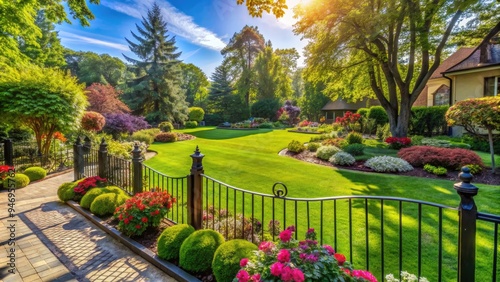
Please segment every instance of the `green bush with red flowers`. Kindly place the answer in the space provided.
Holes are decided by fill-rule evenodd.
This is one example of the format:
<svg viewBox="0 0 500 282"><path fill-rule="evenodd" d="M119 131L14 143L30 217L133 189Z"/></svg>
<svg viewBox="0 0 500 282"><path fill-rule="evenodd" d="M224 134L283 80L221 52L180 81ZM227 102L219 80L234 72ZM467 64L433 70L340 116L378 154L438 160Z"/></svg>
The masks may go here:
<svg viewBox="0 0 500 282"><path fill-rule="evenodd" d="M122 205L116 208L114 215L119 221L118 226L118 230L128 236L136 236L140 235L150 226L157 227L165 216L171 207L176 201L168 192L153 192L149 191L149 192L138 193L128 200Z"/></svg>
<svg viewBox="0 0 500 282"><path fill-rule="evenodd" d="M103 187L107 185L107 180L106 178L102 178L98 176L92 176L94 177L89 177L85 178L78 183L74 188L74 192L77 199L74 200L78 200L86 194L86 192L92 188L99 187Z"/></svg>
<svg viewBox="0 0 500 282"><path fill-rule="evenodd" d="M344 255L335 252L331 246L326 245L320 246L316 240L316 234L312 228L307 231L305 240L299 242L293 238L294 227L290 226L279 234L279 243L269 242L262 242L259 246L259 250L254 252L254 255L249 258L242 259L240 263L241 269L237 274L233 281L236 282L259 281L292 281L296 282L311 281L337 281L376 282L377 280L370 272L362 270L355 270L350 263L346 260Z"/></svg>

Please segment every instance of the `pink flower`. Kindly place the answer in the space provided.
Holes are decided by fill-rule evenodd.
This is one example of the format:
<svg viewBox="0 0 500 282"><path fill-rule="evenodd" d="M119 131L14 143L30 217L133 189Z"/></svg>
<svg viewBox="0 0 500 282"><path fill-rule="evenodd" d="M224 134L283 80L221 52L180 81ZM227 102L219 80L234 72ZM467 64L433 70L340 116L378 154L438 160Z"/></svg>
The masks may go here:
<svg viewBox="0 0 500 282"><path fill-rule="evenodd" d="M244 258L240 260L240 266L242 267L246 266L248 262L248 258Z"/></svg>
<svg viewBox="0 0 500 282"><path fill-rule="evenodd" d="M354 277L362 278L370 282L377 282L377 280L370 272L363 270L353 270L352 275Z"/></svg>
<svg viewBox="0 0 500 282"><path fill-rule="evenodd" d="M335 253L334 249L330 246L328 245L323 245L323 248L328 251L328 252L330 255L334 255Z"/></svg>
<svg viewBox="0 0 500 282"><path fill-rule="evenodd" d="M286 266L282 269L281 278L284 281L293 281L293 270L288 266Z"/></svg>
<svg viewBox="0 0 500 282"><path fill-rule="evenodd" d="M287 249L283 249L278 253L277 258L279 262L285 263L290 261L290 253Z"/></svg>
<svg viewBox="0 0 500 282"><path fill-rule="evenodd" d="M243 270L241 270L237 273L236 278L238 278L238 282L248 282L250 280L250 276L247 271Z"/></svg>
<svg viewBox="0 0 500 282"><path fill-rule="evenodd" d="M272 275L279 277L281 274L283 270L283 264L276 262L270 266L270 271Z"/></svg>
<svg viewBox="0 0 500 282"><path fill-rule="evenodd" d="M290 240L292 236L292 231L287 229L287 230L282 231L279 235L281 241L285 243L290 241Z"/></svg>
<svg viewBox="0 0 500 282"><path fill-rule="evenodd" d="M295 282L303 282L305 280L303 272L299 269L294 269L292 274L293 280Z"/></svg>
<svg viewBox="0 0 500 282"><path fill-rule="evenodd" d="M263 252L267 253L271 252L274 248L275 246L273 242L263 241L265 242L261 242L261 244L259 246L259 250L263 251Z"/></svg>
<svg viewBox="0 0 500 282"><path fill-rule="evenodd" d="M335 254L334 255L334 256L337 261L339 266L341 266L345 263L346 259L344 255L342 254L337 253Z"/></svg>
<svg viewBox="0 0 500 282"><path fill-rule="evenodd" d="M261 278L260 274L257 273L257 274L252 275L251 280L251 281L258 282L262 279Z"/></svg>

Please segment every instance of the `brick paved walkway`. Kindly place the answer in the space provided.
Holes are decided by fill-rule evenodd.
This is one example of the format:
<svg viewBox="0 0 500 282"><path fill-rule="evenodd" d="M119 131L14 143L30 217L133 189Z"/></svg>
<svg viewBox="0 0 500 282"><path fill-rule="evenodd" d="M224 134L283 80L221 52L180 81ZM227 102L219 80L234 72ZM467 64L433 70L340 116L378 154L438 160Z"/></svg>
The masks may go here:
<svg viewBox="0 0 500 282"><path fill-rule="evenodd" d="M176 281L110 237L68 206L58 201L56 192L61 183L73 181L73 173L70 172L32 184L15 192L15 218L8 217L8 193L4 190L0 192L0 281L114 281ZM8 244L10 237L15 237L16 244L15 249L15 274L9 273L11 248ZM13 223L16 230L8 230Z"/></svg>

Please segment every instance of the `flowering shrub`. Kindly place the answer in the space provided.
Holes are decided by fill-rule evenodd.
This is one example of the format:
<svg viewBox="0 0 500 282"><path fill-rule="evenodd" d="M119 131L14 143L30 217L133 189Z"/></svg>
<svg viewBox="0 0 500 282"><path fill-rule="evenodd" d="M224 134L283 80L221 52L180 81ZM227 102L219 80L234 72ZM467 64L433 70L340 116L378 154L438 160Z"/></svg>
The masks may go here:
<svg viewBox="0 0 500 282"><path fill-rule="evenodd" d="M386 275L385 280L386 278L387 282L430 282L424 277L420 277L419 279L416 275L408 273L409 272L403 271L402 270L400 280L396 279L393 274L390 274Z"/></svg>
<svg viewBox="0 0 500 282"><path fill-rule="evenodd" d="M389 137L385 139L385 142L388 143L390 148L392 149L396 149L398 150L402 148L407 147L411 145L411 139L407 137Z"/></svg>
<svg viewBox="0 0 500 282"><path fill-rule="evenodd" d="M317 149L316 156L321 159L325 160L329 160L334 154L341 151L342 150L335 146L322 146Z"/></svg>
<svg viewBox="0 0 500 282"><path fill-rule="evenodd" d="M457 170L461 168L462 166L470 164L475 164L483 167L484 165L481 158L474 152L466 149L454 148L441 148L426 146L413 146L411 147L402 149L398 152L398 156L405 160L415 167L422 167L426 164L430 164L436 166L441 166L448 169Z"/></svg>
<svg viewBox="0 0 500 282"><path fill-rule="evenodd" d="M352 114L354 113L347 111L344 115L343 117L337 117L335 121L335 123L339 124L344 127L345 130L348 131L348 132L353 130L353 126L358 122L361 117L361 115L357 113Z"/></svg>
<svg viewBox="0 0 500 282"><path fill-rule="evenodd" d="M329 163L330 162L335 165L350 166L354 164L355 162L355 158L350 154L346 152L339 152L335 154L329 159Z"/></svg>
<svg viewBox="0 0 500 282"><path fill-rule="evenodd" d="M0 179L3 180L7 177L10 176L12 176L14 172L14 167L13 167L6 165L0 165Z"/></svg>
<svg viewBox="0 0 500 282"><path fill-rule="evenodd" d="M145 231L148 226L157 227L171 207L173 203L175 203L176 199L166 192L143 192L135 195L129 199L122 205L116 208L114 215L119 221L118 225L118 229L127 236L140 235Z"/></svg>
<svg viewBox="0 0 500 282"><path fill-rule="evenodd" d="M107 183L107 179L99 177L100 176L93 176L95 177L90 177L86 178L79 182L75 188L74 189L75 194L77 194L81 196L85 195L86 192L92 188L97 187L104 187Z"/></svg>
<svg viewBox="0 0 500 282"><path fill-rule="evenodd" d="M404 172L413 170L413 167L406 161L402 159L394 157L386 156L376 156L378 157L373 157L367 160L364 165L378 172Z"/></svg>
<svg viewBox="0 0 500 282"><path fill-rule="evenodd" d="M305 240L299 242L293 238L294 227L292 225L280 233L279 237L280 241L277 244L273 242L262 242L259 246L259 250L254 252L255 255L249 259L245 258L240 261L241 270L237 273L236 277L233 281L237 282L258 281L291 281L295 282L310 281L364 281L377 282L376 278L368 271L354 270L349 262L345 261L345 256L335 252L331 246L326 245L320 246L316 240L316 234L312 228L307 231Z"/></svg>
<svg viewBox="0 0 500 282"><path fill-rule="evenodd" d="M309 126L312 122L308 121L309 120L304 120L300 122L299 122L298 126L301 127L305 127Z"/></svg>
<svg viewBox="0 0 500 282"><path fill-rule="evenodd" d="M58 140L64 143L65 141L66 143L67 139L64 135L63 133L56 131L52 136L52 137L54 140ZM46 134L43 134L42 137L43 140L45 140L47 136Z"/></svg>

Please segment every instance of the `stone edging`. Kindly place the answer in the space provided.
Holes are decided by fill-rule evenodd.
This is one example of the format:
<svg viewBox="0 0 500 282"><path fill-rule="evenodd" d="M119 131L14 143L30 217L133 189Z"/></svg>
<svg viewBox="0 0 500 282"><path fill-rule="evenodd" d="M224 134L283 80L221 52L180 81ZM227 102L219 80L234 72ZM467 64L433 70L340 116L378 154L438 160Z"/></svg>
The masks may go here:
<svg viewBox="0 0 500 282"><path fill-rule="evenodd" d="M112 227L108 224L104 222L99 218L87 211L81 208L79 204L73 201L68 201L67 204L76 211L84 216L101 229L126 246L131 250L169 275L178 281L187 282L197 282L201 281L177 266L167 261L161 259L150 250L128 237L121 234L121 232Z"/></svg>

